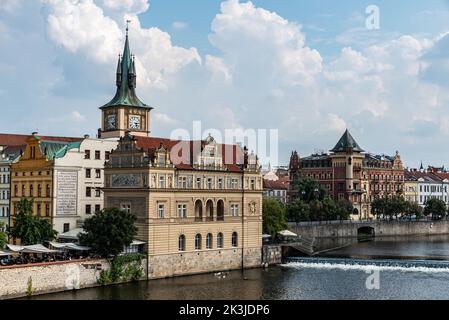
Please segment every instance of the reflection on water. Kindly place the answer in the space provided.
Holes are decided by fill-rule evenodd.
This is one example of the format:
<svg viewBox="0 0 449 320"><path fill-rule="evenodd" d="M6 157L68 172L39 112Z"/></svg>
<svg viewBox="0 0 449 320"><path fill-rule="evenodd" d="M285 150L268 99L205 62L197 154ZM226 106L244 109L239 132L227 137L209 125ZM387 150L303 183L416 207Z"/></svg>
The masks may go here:
<svg viewBox="0 0 449 320"><path fill-rule="evenodd" d="M351 258L322 257L318 258L293 258L286 264L266 270L260 269L230 272L224 279L211 274L160 280L97 288L40 296L34 299L137 299L141 300L160 299L177 300L192 299L219 300L234 299L240 300L255 299L295 300L324 299L449 299L449 262L421 260L449 256L449 236L439 236L437 237L414 237L377 239L373 242L357 243L326 255L356 256L361 255L369 257L398 254L408 257L421 257L416 260L387 259L383 260L362 260ZM380 272L380 290L367 290L366 285L367 278L372 270Z"/></svg>

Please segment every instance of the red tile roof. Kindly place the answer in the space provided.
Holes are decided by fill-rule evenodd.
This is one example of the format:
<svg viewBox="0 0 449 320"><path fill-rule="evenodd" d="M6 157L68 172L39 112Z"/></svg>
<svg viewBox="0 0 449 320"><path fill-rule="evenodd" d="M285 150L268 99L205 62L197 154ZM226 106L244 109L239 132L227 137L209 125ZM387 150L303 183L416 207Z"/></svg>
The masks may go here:
<svg viewBox="0 0 449 320"><path fill-rule="evenodd" d="M268 180L264 179L263 181L263 185L264 189L282 190L286 190L288 189L288 185L287 184L283 182L278 180L279 181Z"/></svg>
<svg viewBox="0 0 449 320"><path fill-rule="evenodd" d="M0 133L0 145L3 146L19 146L26 145L26 140L31 137L32 137L32 135L10 134L4 134ZM71 142L75 142L83 140L83 138L66 137L48 136L39 136L42 140L57 141Z"/></svg>
<svg viewBox="0 0 449 320"><path fill-rule="evenodd" d="M174 140L163 138L134 136L138 147L144 150L149 156L153 156L155 151L162 146L170 152L175 146L179 148L179 158L182 158L182 151L189 150L189 159L181 163L174 163L178 169L193 169L192 163L194 163L194 154L203 151L204 141L190 141ZM234 172L241 172L239 165L244 163L244 151L240 147L236 145L218 144L221 149L221 154L223 163L228 170ZM197 147L200 150L196 150Z"/></svg>

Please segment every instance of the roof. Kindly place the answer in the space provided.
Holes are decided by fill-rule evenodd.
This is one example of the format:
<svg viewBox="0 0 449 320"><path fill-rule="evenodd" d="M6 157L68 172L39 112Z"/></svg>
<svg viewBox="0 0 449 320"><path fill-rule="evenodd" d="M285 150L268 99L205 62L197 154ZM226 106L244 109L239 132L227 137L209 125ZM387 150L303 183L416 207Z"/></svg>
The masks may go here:
<svg viewBox="0 0 449 320"><path fill-rule="evenodd" d="M117 90L115 95L111 101L101 107L101 109L113 106L122 106L120 105L139 107L150 109L153 109L148 106L139 99L136 94L135 89L135 83L130 82L131 78L136 76L135 67L135 63L131 56L129 44L128 33L128 29L126 35L125 45L122 58L119 57L117 68Z"/></svg>
<svg viewBox="0 0 449 320"><path fill-rule="evenodd" d="M56 158L60 158L64 157L69 150L77 148L80 148L81 142L73 142L55 141L51 141L45 140L40 142L40 147L42 154L45 154L47 158L51 160Z"/></svg>
<svg viewBox="0 0 449 320"><path fill-rule="evenodd" d="M26 141L33 135L11 134L0 133L0 145L3 146L22 146L26 145ZM73 142L82 141L83 139L84 138L71 137L49 136L40 136L38 137L42 140L53 141L58 141Z"/></svg>
<svg viewBox="0 0 449 320"><path fill-rule="evenodd" d="M442 183L445 179L449 180L449 173L440 173L426 172L405 170L404 172L405 180L408 181L414 181L423 180L424 182L431 183Z"/></svg>
<svg viewBox="0 0 449 320"><path fill-rule="evenodd" d="M345 152L349 150L356 152L364 152L364 150L360 147L352 136L347 129L336 145L336 146L330 151L335 153L338 152Z"/></svg>
<svg viewBox="0 0 449 320"><path fill-rule="evenodd" d="M275 181L263 179L263 187L264 189L281 190L287 190L288 188L287 184L281 181Z"/></svg>
<svg viewBox="0 0 449 320"><path fill-rule="evenodd" d="M182 152L184 150L189 150L189 160L178 163L174 162L174 164L177 169L188 170L194 170L194 156L203 151L204 141L188 141L174 140L163 138L152 137L132 136L136 142L138 147L144 150L151 158L162 145L167 151L171 151L174 146L179 147L180 154L178 154L179 158L183 161ZM241 172L242 170L240 166L244 162L243 158L244 152L240 147L236 145L218 144L220 149L224 167L229 171L236 172ZM194 149L198 147L198 151Z"/></svg>

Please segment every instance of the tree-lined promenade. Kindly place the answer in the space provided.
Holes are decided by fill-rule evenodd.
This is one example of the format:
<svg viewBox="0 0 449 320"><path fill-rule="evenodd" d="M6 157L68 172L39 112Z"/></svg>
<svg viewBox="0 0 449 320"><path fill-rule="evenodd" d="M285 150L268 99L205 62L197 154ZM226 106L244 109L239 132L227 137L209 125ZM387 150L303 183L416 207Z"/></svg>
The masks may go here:
<svg viewBox="0 0 449 320"><path fill-rule="evenodd" d="M264 233L273 235L282 230L286 229L287 222L296 223L316 223L332 221L349 221L354 211L354 207L348 200L334 201L326 189L321 186L315 181L309 178L305 178L295 182L293 189L298 193L298 197L285 205L274 199L265 199L263 208L264 222ZM419 220L423 219L440 220L449 217L449 211L444 201L434 198L428 200L423 209L418 203L407 201L401 196L375 198L371 204L371 212L376 220L390 221L405 220Z"/></svg>

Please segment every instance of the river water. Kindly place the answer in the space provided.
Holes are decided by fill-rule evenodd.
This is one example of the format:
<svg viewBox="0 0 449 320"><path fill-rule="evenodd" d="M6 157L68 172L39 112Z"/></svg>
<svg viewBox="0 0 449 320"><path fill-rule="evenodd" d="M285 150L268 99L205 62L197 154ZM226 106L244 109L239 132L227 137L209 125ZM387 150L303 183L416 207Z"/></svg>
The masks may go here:
<svg viewBox="0 0 449 320"><path fill-rule="evenodd" d="M81 299L85 300L104 299L125 299L140 300L163 299L174 300L195 299L212 300L224 299L243 300L272 299L278 300L361 299L449 299L449 236L433 236L431 237L408 237L377 239L371 242L351 243L339 250L327 252L316 258L291 258L283 265L265 270L259 269L232 272L221 274L209 274L158 280L45 295L36 297L34 299Z"/></svg>

